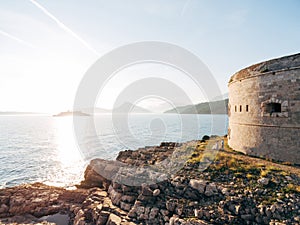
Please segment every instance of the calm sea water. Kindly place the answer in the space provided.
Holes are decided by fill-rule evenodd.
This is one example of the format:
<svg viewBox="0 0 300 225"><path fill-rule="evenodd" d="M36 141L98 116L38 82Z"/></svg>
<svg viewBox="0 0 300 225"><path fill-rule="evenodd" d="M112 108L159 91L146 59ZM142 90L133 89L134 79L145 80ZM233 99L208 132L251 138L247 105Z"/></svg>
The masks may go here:
<svg viewBox="0 0 300 225"><path fill-rule="evenodd" d="M0 116L0 188L17 185L22 183L37 182L41 182L52 185L68 187L78 183L83 177L83 173L86 166L90 160L97 157L107 159L114 159L120 150L129 149L135 149L146 146L157 145L163 141L172 141L181 142L199 139L206 134L224 135L227 131L227 115L188 115L166 114L137 114L126 117L122 116L102 115L91 117L77 117L75 126L72 117L32 116ZM74 133L74 126L78 132Z"/></svg>

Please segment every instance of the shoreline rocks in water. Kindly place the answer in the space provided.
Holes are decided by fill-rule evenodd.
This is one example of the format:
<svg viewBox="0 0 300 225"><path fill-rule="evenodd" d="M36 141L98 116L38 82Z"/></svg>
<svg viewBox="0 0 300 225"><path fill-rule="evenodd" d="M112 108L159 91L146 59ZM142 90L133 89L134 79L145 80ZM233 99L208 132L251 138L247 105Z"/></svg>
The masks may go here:
<svg viewBox="0 0 300 225"><path fill-rule="evenodd" d="M37 224L70 224L79 225L106 224L110 225L121 224L162 224L166 225L189 224L300 224L300 203L299 168L290 166L278 165L262 159L256 159L233 152L229 149L219 152L214 161L206 170L201 171L201 165L207 162L206 155L212 152L204 150L215 141L211 139L204 142L193 141L181 144L173 143L163 143L159 146L147 147L133 151L129 150L120 152L117 161L108 161L100 159L93 159L86 169L84 180L78 185L76 190L66 190L62 188L51 187L40 183L24 185L0 190L0 224L28 224L32 223ZM173 166L180 158L184 159L184 164L179 163L173 168L167 168ZM181 153L183 149L187 150L187 155ZM150 177L152 182L142 180ZM189 159L184 158L188 155Z"/></svg>

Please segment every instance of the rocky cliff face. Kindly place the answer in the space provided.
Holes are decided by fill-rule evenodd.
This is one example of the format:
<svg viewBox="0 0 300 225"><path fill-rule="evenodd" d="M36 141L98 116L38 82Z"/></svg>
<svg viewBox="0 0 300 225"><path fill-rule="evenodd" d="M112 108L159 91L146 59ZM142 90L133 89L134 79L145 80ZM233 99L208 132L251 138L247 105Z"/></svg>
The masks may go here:
<svg viewBox="0 0 300 225"><path fill-rule="evenodd" d="M134 165L142 171L150 165L155 165L165 160L176 152L179 145L174 143L165 143L157 147L121 152L118 157L118 161L107 161L100 159L93 160L87 168L85 174L85 178L76 190L66 190L61 188L51 187L41 184L24 185L0 190L0 223L7 224L13 223L24 224L72 224L76 225L95 224L105 224L109 225L122 224L167 224L171 225L180 224L299 224L300 218L300 192L299 179L300 169L291 166L279 165L260 159L256 159L241 155L229 150L220 152L213 163L203 172L199 171L200 166L207 161L205 150L214 140L204 142L191 142L183 146L193 149L191 157L176 174L169 176L157 183L144 183L140 185L128 185L118 178L122 174L132 180L136 174L129 173L125 174L122 168ZM61 216L68 219L64 221Z"/></svg>

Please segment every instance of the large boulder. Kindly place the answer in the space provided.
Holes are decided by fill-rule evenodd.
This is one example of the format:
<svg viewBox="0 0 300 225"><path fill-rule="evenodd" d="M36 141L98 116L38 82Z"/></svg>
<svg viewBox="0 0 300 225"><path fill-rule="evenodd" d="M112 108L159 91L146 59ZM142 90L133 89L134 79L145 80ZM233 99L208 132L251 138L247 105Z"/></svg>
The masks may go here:
<svg viewBox="0 0 300 225"><path fill-rule="evenodd" d="M114 179L120 168L124 166L124 163L116 161L112 161L101 159L95 159L90 162L85 171L84 178L84 180L77 187L86 188L99 187L108 190L109 185L110 185L112 180Z"/></svg>

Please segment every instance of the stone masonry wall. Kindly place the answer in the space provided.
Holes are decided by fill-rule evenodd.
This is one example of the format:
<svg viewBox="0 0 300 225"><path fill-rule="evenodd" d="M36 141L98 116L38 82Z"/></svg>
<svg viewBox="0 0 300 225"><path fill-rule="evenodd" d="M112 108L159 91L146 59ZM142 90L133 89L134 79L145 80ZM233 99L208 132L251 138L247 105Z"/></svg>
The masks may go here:
<svg viewBox="0 0 300 225"><path fill-rule="evenodd" d="M248 154L271 158L282 161L287 161L300 164L300 71L300 67L289 68L264 72L254 76L245 76L241 79L237 79L238 73L234 75L229 83L229 128L228 132L229 138L229 145L234 149ZM271 103L279 103L281 106L281 112L271 112L266 111L267 105Z"/></svg>

